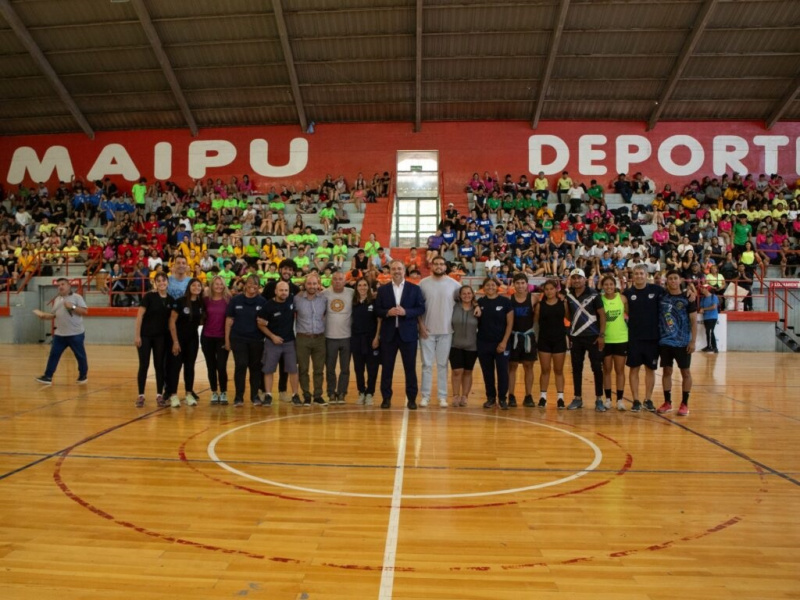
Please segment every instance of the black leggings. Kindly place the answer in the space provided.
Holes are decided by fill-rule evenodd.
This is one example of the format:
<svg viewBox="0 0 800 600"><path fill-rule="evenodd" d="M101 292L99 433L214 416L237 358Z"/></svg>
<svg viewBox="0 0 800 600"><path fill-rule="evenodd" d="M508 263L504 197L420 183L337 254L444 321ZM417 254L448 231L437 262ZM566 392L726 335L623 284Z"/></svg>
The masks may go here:
<svg viewBox="0 0 800 600"><path fill-rule="evenodd" d="M177 394L181 368L183 368L184 376L184 384L186 392L193 391L195 376L195 365L199 348L199 343L197 333L195 330L189 335L184 337L179 335L179 343L182 350L177 356L173 354L171 347L167 349L166 364L167 396Z"/></svg>
<svg viewBox="0 0 800 600"><path fill-rule="evenodd" d="M715 329L718 319L706 319L703 321L706 333L707 347L713 350L717 350L717 341L715 335Z"/></svg>
<svg viewBox="0 0 800 600"><path fill-rule="evenodd" d="M233 354L235 367L234 373L235 395L235 401L243 401L248 369L251 395L251 400L257 398L258 390L263 379L262 370L262 358L264 345L262 341L252 341L233 339L231 343L231 350Z"/></svg>
<svg viewBox="0 0 800 600"><path fill-rule="evenodd" d="M201 338L201 346L206 362L210 387L212 392L217 392L219 387L219 392L227 392L228 377L227 370L227 363L230 352L224 349L225 338L214 338L203 336Z"/></svg>
<svg viewBox="0 0 800 600"><path fill-rule="evenodd" d="M594 336L581 336L577 337L570 337L572 346L570 352L574 388L576 397L582 397L582 373L586 353L588 353L591 367L594 377L595 398L601 398L603 395L603 373L602 369L603 361L602 353L596 343L598 337Z"/></svg>
<svg viewBox="0 0 800 600"><path fill-rule="evenodd" d="M165 351L166 335L152 337L144 336L141 337L141 346L137 348L139 360L139 368L137 377L138 391L140 395L144 394L145 386L150 363L150 357L152 352L156 381L157 393L160 394L164 388L164 379Z"/></svg>
<svg viewBox="0 0 800 600"><path fill-rule="evenodd" d="M374 395L375 393L378 371L380 360L379 351L372 349L371 343L374 336L358 334L351 337L351 354L354 368L357 388L359 393L370 394Z"/></svg>
<svg viewBox="0 0 800 600"><path fill-rule="evenodd" d="M487 399L491 401L502 400L506 400L508 394L509 382L509 352L498 353L496 349L499 342L490 342L478 340L477 345L477 355L483 375L485 384ZM497 378L495 383L495 372Z"/></svg>

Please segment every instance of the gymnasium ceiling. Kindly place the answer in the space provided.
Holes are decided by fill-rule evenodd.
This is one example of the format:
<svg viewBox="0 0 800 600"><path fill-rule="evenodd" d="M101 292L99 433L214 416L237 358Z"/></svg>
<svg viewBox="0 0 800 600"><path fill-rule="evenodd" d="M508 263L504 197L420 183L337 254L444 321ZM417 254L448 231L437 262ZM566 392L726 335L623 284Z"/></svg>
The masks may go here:
<svg viewBox="0 0 800 600"><path fill-rule="evenodd" d="M634 120L648 123L649 129L670 120L757 120L769 127L779 121L800 121L800 0L88 0L0 0L0 135L78 132L164 128L200 129L210 127L285 124L380 121L406 121L418 128L429 120L527 120L534 127L547 120Z"/></svg>

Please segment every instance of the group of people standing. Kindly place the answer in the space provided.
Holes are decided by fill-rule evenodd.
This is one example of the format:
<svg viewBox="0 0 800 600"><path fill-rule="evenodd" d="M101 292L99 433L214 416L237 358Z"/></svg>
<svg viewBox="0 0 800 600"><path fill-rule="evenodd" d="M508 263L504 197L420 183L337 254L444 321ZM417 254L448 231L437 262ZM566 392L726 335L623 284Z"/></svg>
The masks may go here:
<svg viewBox="0 0 800 600"><path fill-rule="evenodd" d="M480 365L485 386L484 408L516 408L517 375L521 365L524 391L523 406L534 407L534 362L541 362L538 407L547 407L551 374L555 380L557 407L575 411L583 407L583 368L587 355L594 379L595 409L602 413L612 407L612 387L616 387L616 408L624 411L625 365L628 369L633 411L649 410L664 413L672 410L671 379L674 363L679 367L683 384L679 415L687 415L691 382L690 364L696 338L697 291L691 286L685 290L679 272L668 272L665 287L649 283L646 267L634 268L631 286L620 292L612 275L603 279L600 293L588 286L584 271L573 269L565 288L556 280L547 280L538 292L533 292L524 273L514 276L512 296L500 295L497 281L485 279L481 294L447 276L447 262L440 256L430 262L431 273L417 285L406 280L403 262L395 260L390 263L391 281L375 289L364 278L347 287L343 273L334 273L331 287L323 291L318 274L311 272L299 286L291 281L296 267L290 259L281 264L280 277L261 288L258 276L248 277L242 293L232 297L222 278L214 277L206 288L186 275L185 260L177 259L170 277L158 274L137 313L135 340L140 358L138 407L145 405L144 388L152 356L155 367L158 406L179 407L178 385L182 369L187 406L196 405L194 365L200 349L205 356L213 404L228 404L227 362L231 352L234 360L234 406L244 405L246 391L253 406L271 405L274 379L277 372L279 399L304 407L346 404L352 359L359 404L372 406L380 371L381 409L393 406L395 363L399 352L403 366L405 405L412 410L438 402L439 407L465 407L472 388L475 363ZM659 358L663 369L664 402L657 410L652 399ZM568 351L571 359L574 399L566 405L564 365ZM640 367L645 366L644 401L640 400ZM421 350L421 382L417 377L417 349ZM438 383L433 390L434 367Z"/></svg>

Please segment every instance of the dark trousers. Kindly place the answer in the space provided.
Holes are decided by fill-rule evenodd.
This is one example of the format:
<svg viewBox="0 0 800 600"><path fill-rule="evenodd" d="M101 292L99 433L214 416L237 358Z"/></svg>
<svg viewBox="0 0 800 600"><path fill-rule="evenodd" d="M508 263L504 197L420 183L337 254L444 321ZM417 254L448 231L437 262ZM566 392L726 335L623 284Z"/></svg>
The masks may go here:
<svg viewBox="0 0 800 600"><path fill-rule="evenodd" d="M190 335L184 337L179 335L179 343L182 351L176 356L171 350L171 347L167 353L166 364L167 396L177 394L181 369L183 369L184 379L184 386L187 393L193 391L195 376L195 366L199 348L199 342L196 330Z"/></svg>
<svg viewBox="0 0 800 600"><path fill-rule="evenodd" d="M706 319L703 321L706 333L707 347L713 350L717 350L717 343L715 335L715 329L718 319Z"/></svg>
<svg viewBox="0 0 800 600"><path fill-rule="evenodd" d="M354 368L357 388L359 393L369 394L374 395L376 386L378 370L380 359L380 350L372 349L371 344L373 337L366 335L352 336L350 345ZM365 379L365 370L366 372L366 382Z"/></svg>
<svg viewBox="0 0 800 600"><path fill-rule="evenodd" d="M582 375L584 362L586 353L588 353L590 362L590 366L594 376L595 397L603 397L603 373L602 371L603 359L602 353L596 344L597 338L596 336L578 337L570 337L571 345L570 354L573 374L573 384L575 392L575 396L582 397Z"/></svg>
<svg viewBox="0 0 800 600"><path fill-rule="evenodd" d="M71 349L78 363L79 378L86 378L88 371L88 362L84 344L85 334L78 334L76 335L66 336L52 335L52 344L45 372L45 376L52 377L55 372L62 354L67 348Z"/></svg>
<svg viewBox="0 0 800 600"><path fill-rule="evenodd" d="M164 390L165 347L166 342L165 335L152 337L141 336L141 345L138 349L139 367L137 378L138 387L138 391L140 395L144 394L146 381L150 363L151 353L155 372L157 394L161 394Z"/></svg>
<svg viewBox="0 0 800 600"><path fill-rule="evenodd" d="M477 343L477 354L484 380L486 391L487 400L505 400L508 394L509 380L509 352L497 353L497 342L488 342L479 340Z"/></svg>
<svg viewBox="0 0 800 600"><path fill-rule="evenodd" d="M382 339L380 349L382 369L381 380L381 392L383 400L392 400L392 390L393 374L398 350L401 355L405 376L405 384L406 396L409 402L415 402L418 394L418 383L416 369L417 341L405 342L401 340L400 335L396 332L390 340Z"/></svg>
<svg viewBox="0 0 800 600"><path fill-rule="evenodd" d="M229 353L224 347L224 338L213 338L201 336L201 346L206 362L210 387L212 392L227 392L228 377L227 370L227 364Z"/></svg>
<svg viewBox="0 0 800 600"><path fill-rule="evenodd" d="M233 354L235 367L234 371L235 401L243 401L247 376L249 370L249 377L251 400L257 398L258 390L263 379L262 370L262 359L264 344L260 341L254 341L231 339L231 350Z"/></svg>

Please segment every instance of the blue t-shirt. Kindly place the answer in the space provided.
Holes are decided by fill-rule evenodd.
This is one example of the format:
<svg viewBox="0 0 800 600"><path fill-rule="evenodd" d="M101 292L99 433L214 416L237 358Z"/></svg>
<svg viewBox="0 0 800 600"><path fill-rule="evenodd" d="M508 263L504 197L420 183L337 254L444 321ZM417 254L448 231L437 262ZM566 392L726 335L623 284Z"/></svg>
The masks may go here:
<svg viewBox="0 0 800 600"><path fill-rule="evenodd" d="M227 307L227 311L226 316L233 319L233 323L230 332L230 338L239 340L261 342L264 338L262 332L258 329L257 322L258 317L264 318L266 309L268 302L263 296L259 295L249 298L243 294L238 294L232 298Z"/></svg>
<svg viewBox="0 0 800 600"><path fill-rule="evenodd" d="M664 346L677 347L687 347L691 340L691 324L692 314L696 312L696 307L683 292L677 295L666 292L659 301L659 331L660 335L659 344Z"/></svg>
<svg viewBox="0 0 800 600"><path fill-rule="evenodd" d="M719 315L719 298L713 293L706 297L702 297L700 301L700 306L703 310L703 319L706 320L718 319Z"/></svg>
<svg viewBox="0 0 800 600"><path fill-rule="evenodd" d="M186 277L182 280L178 280L171 275L168 280L168 286L167 291L168 295L174 299L177 299L184 296L190 280L190 277Z"/></svg>
<svg viewBox="0 0 800 600"><path fill-rule="evenodd" d="M474 246L461 246L459 249L459 255L466 258L471 258L475 256L475 250Z"/></svg>
<svg viewBox="0 0 800 600"><path fill-rule="evenodd" d="M549 236L548 236L547 232L543 231L539 232L534 230L533 237L537 244L544 245L547 241Z"/></svg>
<svg viewBox="0 0 800 600"><path fill-rule="evenodd" d="M451 244L455 241L456 235L457 234L453 231L444 231L441 236L446 244Z"/></svg>
<svg viewBox="0 0 800 600"><path fill-rule="evenodd" d="M467 231L466 234L466 239L470 240L470 242L474 245L478 241L480 237L480 233L479 232L475 230L476 231Z"/></svg>

